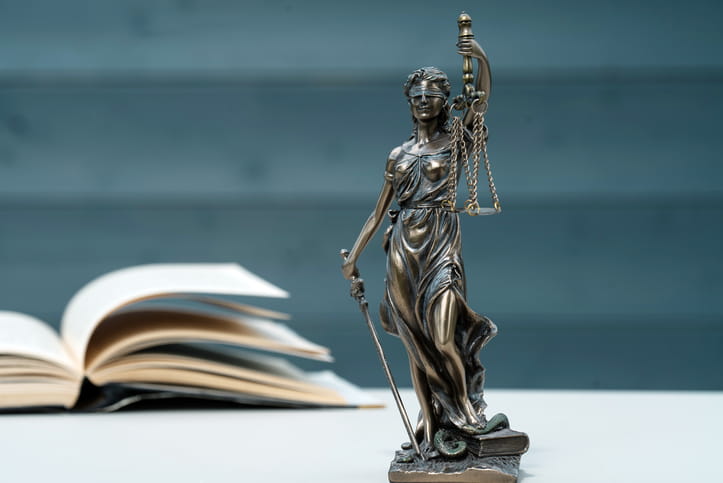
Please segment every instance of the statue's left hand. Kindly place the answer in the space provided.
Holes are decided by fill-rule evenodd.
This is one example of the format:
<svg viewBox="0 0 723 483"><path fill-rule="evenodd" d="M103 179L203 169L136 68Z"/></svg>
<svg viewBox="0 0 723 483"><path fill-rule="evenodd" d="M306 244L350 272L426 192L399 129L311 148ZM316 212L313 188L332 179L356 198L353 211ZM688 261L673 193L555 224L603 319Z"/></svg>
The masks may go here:
<svg viewBox="0 0 723 483"><path fill-rule="evenodd" d="M473 39L465 39L457 42L458 52L460 55L473 57L478 59L482 59L486 58L485 54L483 50L479 44Z"/></svg>

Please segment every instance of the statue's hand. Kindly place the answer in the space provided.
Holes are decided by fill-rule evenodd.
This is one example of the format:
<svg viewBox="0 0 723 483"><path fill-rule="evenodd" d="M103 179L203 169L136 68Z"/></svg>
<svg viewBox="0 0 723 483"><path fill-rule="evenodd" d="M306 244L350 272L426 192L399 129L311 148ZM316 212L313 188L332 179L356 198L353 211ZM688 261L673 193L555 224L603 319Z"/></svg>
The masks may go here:
<svg viewBox="0 0 723 483"><path fill-rule="evenodd" d="M350 292L351 297L355 299L359 302L366 300L364 298L365 290L362 278L354 277L351 283Z"/></svg>
<svg viewBox="0 0 723 483"><path fill-rule="evenodd" d="M346 260L342 265L341 269L344 277L348 280L350 280L359 276L359 273L355 263L350 260Z"/></svg>
<svg viewBox="0 0 723 483"><path fill-rule="evenodd" d="M473 39L465 39L457 42L458 52L460 55L473 57L479 59L485 59L486 55L480 45Z"/></svg>

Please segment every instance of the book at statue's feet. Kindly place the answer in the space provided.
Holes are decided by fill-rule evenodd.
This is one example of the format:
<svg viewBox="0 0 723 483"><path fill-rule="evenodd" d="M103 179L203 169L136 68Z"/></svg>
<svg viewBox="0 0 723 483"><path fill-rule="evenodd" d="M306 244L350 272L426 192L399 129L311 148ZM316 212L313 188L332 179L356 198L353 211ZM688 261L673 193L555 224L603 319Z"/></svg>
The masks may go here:
<svg viewBox="0 0 723 483"><path fill-rule="evenodd" d="M529 437L525 433L512 430L507 427L489 434L475 436L471 436L464 438L467 444L468 450L478 456L515 455L520 455L526 452L529 447Z"/></svg>

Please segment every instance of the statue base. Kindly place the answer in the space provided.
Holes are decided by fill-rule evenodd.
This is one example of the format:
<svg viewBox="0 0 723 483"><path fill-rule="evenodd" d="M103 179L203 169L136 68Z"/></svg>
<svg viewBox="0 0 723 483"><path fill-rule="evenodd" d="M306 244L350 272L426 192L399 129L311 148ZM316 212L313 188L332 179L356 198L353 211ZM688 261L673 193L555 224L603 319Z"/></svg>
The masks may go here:
<svg viewBox="0 0 723 483"><path fill-rule="evenodd" d="M529 437L525 434L505 427L499 430L483 435L470 435L440 431L438 435L446 433L449 441L463 441L463 447L457 446L448 447L460 449L456 457L451 453L445 452L447 456L434 452L435 456L424 461L411 447L410 443L405 443L402 450L396 452L395 457L390 466L389 475L389 483L516 483L519 473L520 455L526 452L529 446ZM439 443L435 437L435 444Z"/></svg>
<svg viewBox="0 0 723 483"><path fill-rule="evenodd" d="M411 462L407 463L397 461L401 452L398 452L396 458L391 464L388 476L390 483L516 483L519 471L520 455L478 457L469 453L464 459L452 460L438 458L424 461L417 457Z"/></svg>

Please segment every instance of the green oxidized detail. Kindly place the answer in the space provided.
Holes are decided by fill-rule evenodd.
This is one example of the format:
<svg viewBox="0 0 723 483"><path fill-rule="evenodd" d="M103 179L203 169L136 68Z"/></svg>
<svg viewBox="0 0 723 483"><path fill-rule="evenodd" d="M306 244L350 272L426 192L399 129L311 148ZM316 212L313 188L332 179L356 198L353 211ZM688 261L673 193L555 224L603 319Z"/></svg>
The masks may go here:
<svg viewBox="0 0 723 483"><path fill-rule="evenodd" d="M493 431L499 430L500 429L509 428L509 423L508 419L506 415L502 413L498 413L491 418L483 429L477 434L488 434Z"/></svg>
<svg viewBox="0 0 723 483"><path fill-rule="evenodd" d="M467 451L467 442L454 438L454 434L444 429L441 429L436 432L434 439L434 447L441 454L450 458L458 458L464 456Z"/></svg>
<svg viewBox="0 0 723 483"><path fill-rule="evenodd" d="M455 433L445 429L440 429L435 433L434 442L434 447L442 455L451 458L459 458L465 455L467 451L467 444L464 440L459 438ZM490 419L484 427L467 428L463 428L468 434L481 435L488 434L495 431L509 427L509 422L507 416L501 413L498 413Z"/></svg>
<svg viewBox="0 0 723 483"><path fill-rule="evenodd" d="M410 463L414 461L414 454L411 452L408 452L404 453L398 453L396 460L399 463Z"/></svg>

